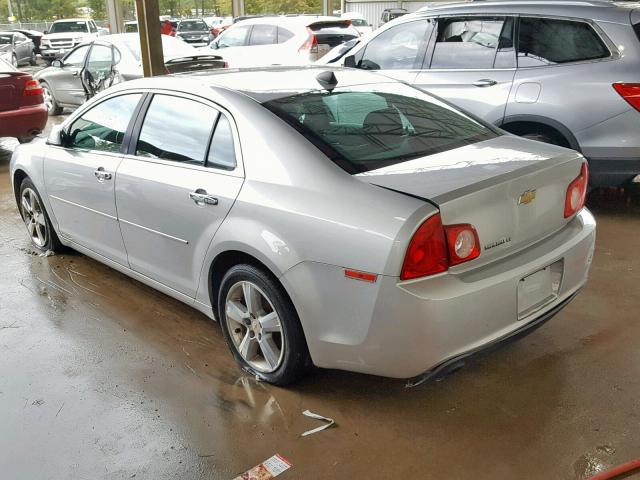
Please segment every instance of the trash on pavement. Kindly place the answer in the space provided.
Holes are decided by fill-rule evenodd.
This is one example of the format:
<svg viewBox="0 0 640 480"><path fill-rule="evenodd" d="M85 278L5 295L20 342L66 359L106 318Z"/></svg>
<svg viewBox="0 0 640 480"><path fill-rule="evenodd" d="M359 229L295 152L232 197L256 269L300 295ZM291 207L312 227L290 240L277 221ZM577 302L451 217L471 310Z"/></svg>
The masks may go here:
<svg viewBox="0 0 640 480"><path fill-rule="evenodd" d="M311 430L305 432L300 436L307 436L312 434L317 433L330 427L335 424L335 420L331 418L325 417L307 410L302 413L308 417L323 421L328 423L321 426Z"/></svg>
<svg viewBox="0 0 640 480"><path fill-rule="evenodd" d="M232 480L268 480L273 478L284 472L293 466L291 462L279 454L275 454L267 460L238 476Z"/></svg>

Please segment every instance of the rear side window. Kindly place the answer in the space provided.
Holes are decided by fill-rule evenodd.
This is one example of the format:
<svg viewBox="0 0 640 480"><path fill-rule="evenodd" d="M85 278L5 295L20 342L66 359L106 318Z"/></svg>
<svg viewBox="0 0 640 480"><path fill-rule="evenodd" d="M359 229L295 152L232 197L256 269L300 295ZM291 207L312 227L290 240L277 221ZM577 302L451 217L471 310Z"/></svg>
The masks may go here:
<svg viewBox="0 0 640 480"><path fill-rule="evenodd" d="M71 148L112 152L119 152L128 125L142 94L127 94L105 100L86 112L73 123L68 131L67 147Z"/></svg>
<svg viewBox="0 0 640 480"><path fill-rule="evenodd" d="M269 45L277 43L278 34L278 30L276 26L271 25L255 24L252 30L249 45Z"/></svg>
<svg viewBox="0 0 640 480"><path fill-rule="evenodd" d="M294 37L294 34L290 31L282 27L278 27L278 38L277 43L280 44L285 42Z"/></svg>
<svg viewBox="0 0 640 480"><path fill-rule="evenodd" d="M466 18L457 17L438 20L438 31L431 64L431 69L489 69L493 68L506 19L502 17L472 17ZM512 23L507 21L507 27L511 26L512 31ZM513 47L513 41L511 36L511 47Z"/></svg>
<svg viewBox="0 0 640 480"><path fill-rule="evenodd" d="M387 69L411 69L418 64L422 63L422 52L427 33L432 25L428 20L419 20L398 25L383 32L368 43L362 57L357 64L359 68L370 70Z"/></svg>
<svg viewBox="0 0 640 480"><path fill-rule="evenodd" d="M332 92L315 92L287 97L267 102L263 105L296 129L339 166L349 173L361 173L474 143L498 136L497 131L469 117L450 106L421 91L404 84L395 83L373 86L367 85L336 89Z"/></svg>
<svg viewBox="0 0 640 480"><path fill-rule="evenodd" d="M518 67L524 67L541 66L591 60L609 57L611 53L600 37L590 24L578 21L543 18L533 18L525 17L520 20L518 44Z"/></svg>
<svg viewBox="0 0 640 480"><path fill-rule="evenodd" d="M221 168L227 170L233 170L236 166L236 161L234 143L232 131L230 123L228 119L224 114L220 114L212 139L207 160L207 166Z"/></svg>
<svg viewBox="0 0 640 480"><path fill-rule="evenodd" d="M227 30L219 37L218 44L218 48L231 47L244 46L247 42L247 37L251 26L232 26Z"/></svg>
<svg viewBox="0 0 640 480"><path fill-rule="evenodd" d="M212 127L216 120L218 112L212 108L193 100L173 96L156 94L153 98L145 117L137 144L136 155L151 158L175 161L195 165L204 165L206 150Z"/></svg>

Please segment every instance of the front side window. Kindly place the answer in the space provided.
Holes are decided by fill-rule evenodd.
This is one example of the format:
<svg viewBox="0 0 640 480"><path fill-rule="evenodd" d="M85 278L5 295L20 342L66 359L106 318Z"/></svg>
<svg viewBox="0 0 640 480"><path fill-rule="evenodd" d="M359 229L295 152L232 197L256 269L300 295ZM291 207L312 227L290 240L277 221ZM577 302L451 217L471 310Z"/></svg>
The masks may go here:
<svg viewBox="0 0 640 480"><path fill-rule="evenodd" d="M494 62L505 20L504 18L456 17L439 19L436 39L431 64L431 69L490 69L494 67Z"/></svg>
<svg viewBox="0 0 640 480"><path fill-rule="evenodd" d="M78 118L70 127L67 134L68 139L64 144L70 148L111 152L116 153L120 151L125 133L132 116L142 95L138 94L126 94L103 101Z"/></svg>
<svg viewBox="0 0 640 480"><path fill-rule="evenodd" d="M63 63L65 67L74 67L79 68L84 65L85 59L89 49L89 45L85 45L77 48L71 52L63 59Z"/></svg>
<svg viewBox="0 0 640 480"><path fill-rule="evenodd" d="M90 53L87 64L87 70L95 80L102 79L110 74L113 62L112 57L112 48L104 45L94 45Z"/></svg>
<svg viewBox="0 0 640 480"><path fill-rule="evenodd" d="M386 30L368 43L357 67L370 70L389 69L413 69L418 63L422 64L421 51L426 39L427 32L430 31L431 20L419 20L401 24Z"/></svg>
<svg viewBox="0 0 640 480"><path fill-rule="evenodd" d="M217 44L219 48L230 47L245 46L247 38L250 28L249 26L234 26L225 31L219 38Z"/></svg>
<svg viewBox="0 0 640 480"><path fill-rule="evenodd" d="M249 44L252 45L269 45L277 43L278 31L277 26L269 25L258 24L253 27Z"/></svg>
<svg viewBox="0 0 640 480"><path fill-rule="evenodd" d="M206 151L211 131L218 115L217 111L212 108L193 100L172 96L155 94L144 119L137 146L136 155L151 158L175 161L195 165L204 165Z"/></svg>
<svg viewBox="0 0 640 480"><path fill-rule="evenodd" d="M207 160L207 166L216 167L228 170L233 170L236 166L236 161L234 143L231 125L228 119L224 114L220 114L212 139Z"/></svg>
<svg viewBox="0 0 640 480"><path fill-rule="evenodd" d="M593 27L586 22L546 18L525 17L520 19L518 49L518 67L524 67L541 66L591 60L609 57L611 53Z"/></svg>
<svg viewBox="0 0 640 480"><path fill-rule="evenodd" d="M460 112L453 107L415 88L398 83L337 88L331 92L314 92L286 97L265 102L264 106L301 133L328 157L347 172L352 174L366 172L421 157L475 143L498 136L498 131Z"/></svg>

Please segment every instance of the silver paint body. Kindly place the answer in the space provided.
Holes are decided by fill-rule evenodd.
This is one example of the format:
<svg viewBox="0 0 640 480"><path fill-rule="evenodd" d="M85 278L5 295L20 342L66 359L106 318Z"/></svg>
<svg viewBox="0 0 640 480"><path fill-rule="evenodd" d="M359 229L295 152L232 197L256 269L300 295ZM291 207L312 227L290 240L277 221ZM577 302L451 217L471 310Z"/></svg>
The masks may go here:
<svg viewBox="0 0 640 480"><path fill-rule="evenodd" d="M640 67L640 41L631 25L640 23L640 11L638 3L626 2L551 0L547 1L527 0L500 0L428 6L413 14L406 15L386 24L353 48L347 55L355 55L379 35L391 28L419 20L435 20L442 16L514 16L547 17L589 22L601 36L611 53L609 58L556 65L498 69L437 69L381 70L383 74L409 83L441 97L493 124L502 127L514 122L533 122L553 127L567 137L571 147L581 152L599 172L606 172L599 183L606 185L630 178L640 173L640 114L611 87L614 82L638 83ZM424 64L428 65L435 35L432 35ZM473 83L487 79L497 83L487 86L478 86Z"/></svg>
<svg viewBox="0 0 640 480"><path fill-rule="evenodd" d="M579 290L586 281L595 242L595 221L586 208L570 219L563 219L565 188L579 173L583 157L577 152L508 135L353 177L335 165L305 138L253 99L255 92L272 94L274 85L283 92L316 90L318 69L292 68L268 71L230 71L219 74L144 79L120 84L98 95L71 115L65 126L101 100L127 92L174 92L222 109L233 122L238 167L230 172L146 158L76 151L46 144L44 138L17 148L11 160L12 179L19 169L33 179L62 242L198 309L213 318L210 267L218 255L230 251L244 252L261 262L282 283L299 314L313 362L319 366L397 377L415 376L450 357L503 336L549 310ZM479 258L432 277L400 282L399 274L410 237L422 222L440 210L444 224L474 223L483 246L507 236L512 240L499 247L483 250ZM520 279L560 260L564 261L564 273L557 297L530 317L518 319L517 290ZM353 70L335 70L340 86L389 83L395 81L375 74ZM189 197L189 192L202 187L219 199L219 205L196 205ZM378 275L375 284L345 277L345 267ZM536 188L537 200L529 205L517 205L519 194ZM93 173L100 166L113 173L113 178L99 183Z"/></svg>

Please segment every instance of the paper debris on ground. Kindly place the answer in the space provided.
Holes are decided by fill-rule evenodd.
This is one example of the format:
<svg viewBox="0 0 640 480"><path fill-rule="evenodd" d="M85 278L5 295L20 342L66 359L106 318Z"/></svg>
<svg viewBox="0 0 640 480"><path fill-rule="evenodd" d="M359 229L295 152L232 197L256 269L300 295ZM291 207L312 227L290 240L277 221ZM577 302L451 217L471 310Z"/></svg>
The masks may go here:
<svg viewBox="0 0 640 480"><path fill-rule="evenodd" d="M302 412L305 416L326 422L328 422L321 426L311 430L305 432L300 436L307 436L319 432L328 428L335 424L334 419L322 416L318 414L312 412L308 410Z"/></svg>
<svg viewBox="0 0 640 480"><path fill-rule="evenodd" d="M279 454L276 454L255 467L236 477L232 480L268 480L277 476L292 467L291 462Z"/></svg>
<svg viewBox="0 0 640 480"><path fill-rule="evenodd" d="M39 254L40 257L46 257L55 256L55 253L53 251L49 250L46 250L48 251Z"/></svg>

